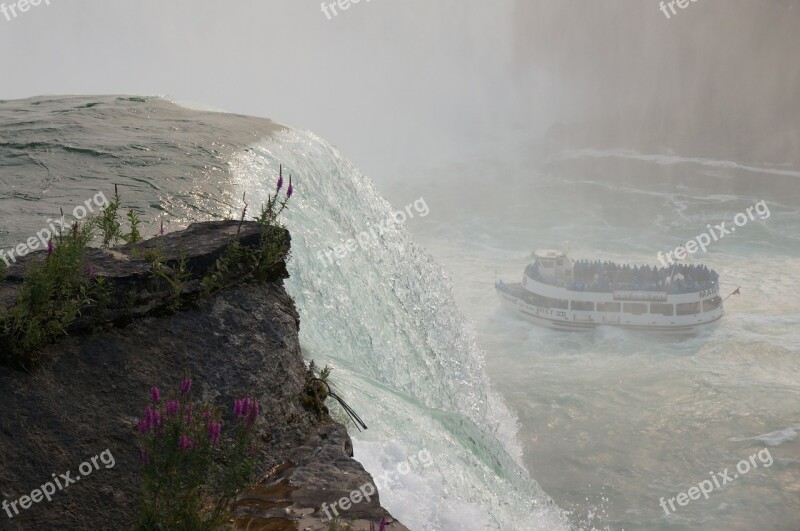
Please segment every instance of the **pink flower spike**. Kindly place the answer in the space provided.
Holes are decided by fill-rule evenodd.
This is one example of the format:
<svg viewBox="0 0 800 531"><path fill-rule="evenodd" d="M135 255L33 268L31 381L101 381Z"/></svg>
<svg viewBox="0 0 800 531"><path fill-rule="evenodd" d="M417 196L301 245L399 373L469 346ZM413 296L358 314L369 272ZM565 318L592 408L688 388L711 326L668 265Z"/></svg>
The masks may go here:
<svg viewBox="0 0 800 531"><path fill-rule="evenodd" d="M152 387L151 390L151 397L152 401L156 404L160 403L161 398L160 391L158 387Z"/></svg>
<svg viewBox="0 0 800 531"><path fill-rule="evenodd" d="M192 380L187 378L181 384L181 386L180 391L182 395L186 395L187 394L191 391L192 385Z"/></svg>
<svg viewBox="0 0 800 531"><path fill-rule="evenodd" d="M177 415L180 410L180 402L175 400L167 402L166 407L166 412L170 415Z"/></svg>
<svg viewBox="0 0 800 531"><path fill-rule="evenodd" d="M221 423L217 422L209 422L207 429L207 434L213 446L219 443L221 436Z"/></svg>
<svg viewBox="0 0 800 531"><path fill-rule="evenodd" d="M293 193L293 189L291 175L290 177L290 182L287 191L287 199L291 197Z"/></svg>
<svg viewBox="0 0 800 531"><path fill-rule="evenodd" d="M48 257L51 256L54 250L54 245L52 240L51 238L48 242L47 253Z"/></svg>
<svg viewBox="0 0 800 531"><path fill-rule="evenodd" d="M250 409L245 419L245 424L246 428L251 427L256 421L259 414L259 406L257 402L253 401Z"/></svg>

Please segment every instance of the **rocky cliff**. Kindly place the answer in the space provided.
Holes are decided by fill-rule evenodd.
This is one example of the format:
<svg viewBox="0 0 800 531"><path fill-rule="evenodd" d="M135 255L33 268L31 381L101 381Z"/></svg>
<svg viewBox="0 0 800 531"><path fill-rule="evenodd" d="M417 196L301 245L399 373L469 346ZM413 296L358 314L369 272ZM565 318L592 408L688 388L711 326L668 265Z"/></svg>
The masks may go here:
<svg viewBox="0 0 800 531"><path fill-rule="evenodd" d="M0 501L14 502L67 471L80 478L46 499L0 512L0 529L129 529L137 515L141 472L140 454L134 442L136 418L146 401L151 385L170 387L180 382L185 369L192 372L195 397L215 404L232 405L235 398L247 395L258 399L263 409L258 485L237 499L232 525L242 529L330 529L322 503L330 505L373 480L352 455L352 443L344 427L304 406L302 397L308 374L298 340L300 321L294 303L282 285L287 271L282 261L261 281L245 275L212 294L203 291L201 281L236 237L244 247L258 245L259 229L257 223L212 222L191 225L188 229L139 244L110 250L92 250L90 256L94 274L106 278L111 296L99 320L96 312L88 311L71 327L70 334L40 352L41 366L30 374L0 365ZM368 529L385 517L390 529L406 529L381 507L378 493L339 512L352 529ZM154 279L147 256L157 245L166 268L177 268L183 259L187 276L180 292L180 309L175 310L175 289ZM37 252L11 268L0 290L0 305L12 305L27 267L46 256ZM79 475L80 465L107 450L113 457L113 467L101 464L91 474Z"/></svg>

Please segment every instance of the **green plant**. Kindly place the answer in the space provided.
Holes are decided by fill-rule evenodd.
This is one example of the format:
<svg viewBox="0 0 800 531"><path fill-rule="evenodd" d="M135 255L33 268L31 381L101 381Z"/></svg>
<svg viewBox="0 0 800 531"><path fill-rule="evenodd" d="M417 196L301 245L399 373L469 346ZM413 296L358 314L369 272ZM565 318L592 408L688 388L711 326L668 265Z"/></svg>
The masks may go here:
<svg viewBox="0 0 800 531"><path fill-rule="evenodd" d="M92 319L92 324L96 326L100 325L105 319L107 310L111 302L111 290L105 277L96 277L93 271L93 267L90 263L87 267L87 275L90 279L88 293L89 299L93 306Z"/></svg>
<svg viewBox="0 0 800 531"><path fill-rule="evenodd" d="M113 199L103 210L97 222L97 225L101 233L102 244L103 248L108 248L114 245L119 241L123 239L123 235L119 218L119 210L121 203L121 198L119 194L117 185L115 185L115 191Z"/></svg>
<svg viewBox="0 0 800 531"><path fill-rule="evenodd" d="M203 284L206 294L210 294L241 281L251 274L257 281L267 281L272 274L274 266L281 261L288 259L290 251L285 227L278 221L277 216L285 209L293 191L291 180L283 200L278 199L279 193L283 185L282 166L275 196L270 195L266 204L262 205L260 215L254 218L261 227L259 245L256 249L243 247L238 238L248 210L248 204L243 196L244 204L236 237L217 260L212 271L203 278Z"/></svg>
<svg viewBox="0 0 800 531"><path fill-rule="evenodd" d="M130 232L122 238L129 244L134 244L140 242L142 238L139 228L141 223L138 212L132 208L128 212L127 216L130 226Z"/></svg>
<svg viewBox="0 0 800 531"><path fill-rule="evenodd" d="M279 167L279 179L276 186L276 192L274 196L270 194L266 203L262 205L261 211L259 216L254 219L260 223L267 225L276 225L277 219L286 207L294 191L291 176L289 178L289 184L284 199L280 201L279 195L284 183L282 172L282 164Z"/></svg>
<svg viewBox="0 0 800 531"><path fill-rule="evenodd" d="M170 287L171 295L171 302L170 307L174 312L180 308L182 303L181 298L184 292L187 280L192 276L188 269L187 258L184 251L181 250L179 261L173 263L168 272L166 264L160 261L154 261L152 264L152 271L153 277L161 279Z"/></svg>
<svg viewBox="0 0 800 531"><path fill-rule="evenodd" d="M245 274L252 271L252 265L253 255L252 250L247 249L242 246L237 238L230 243L221 256L216 260L213 269L203 279L203 285L206 293L210 294L224 288L234 282Z"/></svg>
<svg viewBox="0 0 800 531"><path fill-rule="evenodd" d="M352 529L352 524L346 523L341 523L341 518L337 515L332 518L328 525L327 531L348 531Z"/></svg>
<svg viewBox="0 0 800 531"><path fill-rule="evenodd" d="M143 500L140 516L134 528L138 531L161 530L216 530L230 519L230 506L236 495L253 482L254 477L257 435L255 425L259 417L259 404L250 398L235 401L230 429L223 430L222 411L205 403L194 403L191 394L192 380L186 376L180 387L180 395L163 403L159 388L151 388L151 402L137 423L140 453L144 467L142 486Z"/></svg>
<svg viewBox="0 0 800 531"><path fill-rule="evenodd" d="M47 256L41 261L31 263L28 267L15 305L4 315L0 315L0 362L19 368L29 370L38 365L39 360L35 350L66 333L67 327L77 319L82 309L94 303L93 298L102 294L102 282L95 278L85 262L86 249L93 236L93 219L81 225L76 222L69 231L55 236L48 244Z"/></svg>
<svg viewBox="0 0 800 531"><path fill-rule="evenodd" d="M136 291L132 289L128 291L126 298L126 309L130 310L135 307L138 299L138 295Z"/></svg>

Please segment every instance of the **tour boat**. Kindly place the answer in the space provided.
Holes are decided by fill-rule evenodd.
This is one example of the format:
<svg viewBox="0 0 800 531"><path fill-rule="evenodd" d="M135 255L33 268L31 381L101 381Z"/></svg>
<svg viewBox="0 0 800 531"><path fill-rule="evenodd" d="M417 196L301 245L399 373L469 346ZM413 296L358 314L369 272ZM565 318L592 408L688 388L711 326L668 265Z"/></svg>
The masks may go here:
<svg viewBox="0 0 800 531"><path fill-rule="evenodd" d="M607 326L646 331L660 331L679 334L693 334L720 319L724 313L717 273L702 265L677 263L662 268L614 263L606 261L571 260L566 253L556 250L536 250L533 254L534 261L527 266L520 283L496 282L496 289L503 303L518 315L535 323L559 330L579 330Z"/></svg>

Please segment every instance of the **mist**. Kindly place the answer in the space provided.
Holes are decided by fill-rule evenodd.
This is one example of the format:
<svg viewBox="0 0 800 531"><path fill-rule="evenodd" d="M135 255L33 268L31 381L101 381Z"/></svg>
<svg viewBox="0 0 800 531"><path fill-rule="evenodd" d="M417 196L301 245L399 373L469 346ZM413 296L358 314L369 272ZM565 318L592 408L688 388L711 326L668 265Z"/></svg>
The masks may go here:
<svg viewBox="0 0 800 531"><path fill-rule="evenodd" d="M8 21L1 20L0 98L12 99L44 94L83 94L114 93L159 95L238 113L261 116L312 131L332 141L377 180L411 180L418 171L438 164L478 157L503 145L540 141L544 133L560 144L654 150L664 147L689 155L711 149L723 156L750 161L796 162L800 108L795 101L799 72L788 68L799 43L800 9L791 2L765 2L702 0L667 20L655 1L624 0L573 2L502 0L494 2L376 0L357 4L329 19L317 3L280 0L239 2L227 5L192 1L117 3L90 0L78 3L54 2Z"/></svg>

